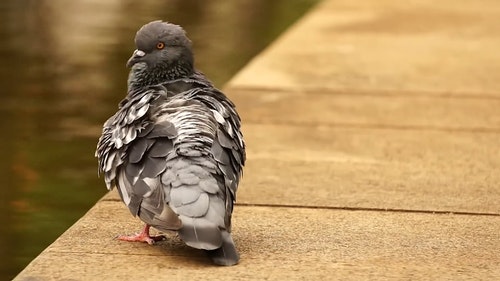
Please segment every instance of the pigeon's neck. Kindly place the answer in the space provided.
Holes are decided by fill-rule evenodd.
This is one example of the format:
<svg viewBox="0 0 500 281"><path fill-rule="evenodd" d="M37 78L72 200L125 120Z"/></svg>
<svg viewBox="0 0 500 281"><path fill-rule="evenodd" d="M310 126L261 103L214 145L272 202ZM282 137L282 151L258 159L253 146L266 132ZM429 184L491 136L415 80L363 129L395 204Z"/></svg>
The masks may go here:
<svg viewBox="0 0 500 281"><path fill-rule="evenodd" d="M192 64L185 62L187 63L181 63L166 65L158 65L153 69L148 68L145 64L137 64L133 66L130 72L128 80L128 91L129 93L133 92L170 81L174 80L188 77L192 75L194 71Z"/></svg>

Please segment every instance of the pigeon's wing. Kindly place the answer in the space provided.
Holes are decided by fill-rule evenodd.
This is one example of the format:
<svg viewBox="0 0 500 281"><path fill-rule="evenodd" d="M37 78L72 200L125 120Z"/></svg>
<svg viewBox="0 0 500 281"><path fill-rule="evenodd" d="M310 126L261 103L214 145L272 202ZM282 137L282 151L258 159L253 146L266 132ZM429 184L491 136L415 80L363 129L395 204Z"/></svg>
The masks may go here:
<svg viewBox="0 0 500 281"><path fill-rule="evenodd" d="M240 118L236 111L233 103L223 94L216 89L212 88L211 94L204 96L207 104L211 107L211 111L217 123L217 127L216 138L212 144L211 151L219 169L222 173L224 180L223 186L224 190L225 214L225 226L226 230L222 232L222 237L223 243L218 249L207 251L208 255L212 259L214 263L221 265L231 265L235 264L239 261L239 257L230 233L231 231L231 219L233 208L240 179L242 175L242 169L246 160L245 145L241 131Z"/></svg>
<svg viewBox="0 0 500 281"><path fill-rule="evenodd" d="M217 123L217 127L216 138L213 143L211 150L214 158L217 162L219 168L224 178L224 186L226 190L226 226L230 231L231 221L231 215L240 179L242 175L242 169L246 160L245 145L241 131L241 123L240 118L236 111L233 103L228 99L221 92L213 87L203 98L208 105Z"/></svg>
<svg viewBox="0 0 500 281"><path fill-rule="evenodd" d="M152 88L145 92L124 100L118 112L105 123L102 136L99 141L96 155L98 156L100 169L103 173L109 190L116 186L123 201L134 216L138 216L145 222L151 225L161 225L163 229L178 229L182 226L176 214L167 205L166 195L169 191L165 189L160 180L160 176L166 169L166 156L173 151L173 140L176 136L177 132L173 124L165 120L158 122L152 118L158 109L156 105L163 102L167 93L161 89Z"/></svg>
<svg viewBox="0 0 500 281"><path fill-rule="evenodd" d="M195 88L184 94L184 98L194 102L190 108L184 107L182 111L174 114L171 120L178 129L178 136L174 143L178 157L170 160L172 164L162 177L163 184L171 186L170 205L182 220L183 226L179 231L180 237L190 246L197 248L208 250L209 255L216 264L229 265L238 263L239 257L230 234L231 228L231 217L237 189L243 165L245 160L244 145L240 130L239 118L234 110L233 105L226 101L226 97L213 88ZM179 122L182 116L183 122Z"/></svg>
<svg viewBox="0 0 500 281"><path fill-rule="evenodd" d="M138 215L144 222L157 228L164 230L176 230L180 228L182 224L177 215L168 205L170 190L171 186L162 184L161 180L161 176L167 169L168 157L175 154L173 142L177 134L176 130L173 124L165 120L158 122L154 122L150 131L138 136L137 140L129 145L129 150L125 158L124 164L118 173L118 189L124 201L134 215Z"/></svg>
<svg viewBox="0 0 500 281"><path fill-rule="evenodd" d="M109 190L113 189L117 181L117 171L122 166L130 144L135 141L138 136L152 129L152 122L148 122L148 117L150 110L151 103L160 97L156 92L151 90L142 94L124 99L120 104L119 110L104 123L102 134L98 142L97 149L95 154L98 159L99 168L99 172L104 174L106 185Z"/></svg>
<svg viewBox="0 0 500 281"><path fill-rule="evenodd" d="M167 167L165 171L161 176L161 183L168 192L167 196L169 205L182 221L183 228L179 230L179 234L186 244L195 248L211 250L219 248L222 243L222 236L221 231L226 229L225 220L225 187L223 177L211 152L211 148L216 138L218 124L208 107L198 100L187 98L183 95L169 102L164 111L165 113L161 118L171 122L177 130L177 134L173 141L174 151L165 158ZM204 94L198 89L192 89L188 91L196 92L200 95Z"/></svg>

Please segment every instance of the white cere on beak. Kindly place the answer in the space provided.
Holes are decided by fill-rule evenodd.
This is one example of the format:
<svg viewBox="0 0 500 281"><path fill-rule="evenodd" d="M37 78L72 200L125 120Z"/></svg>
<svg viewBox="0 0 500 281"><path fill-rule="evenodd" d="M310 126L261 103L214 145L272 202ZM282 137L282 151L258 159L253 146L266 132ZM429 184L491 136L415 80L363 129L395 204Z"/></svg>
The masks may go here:
<svg viewBox="0 0 500 281"><path fill-rule="evenodd" d="M139 57L143 57L145 54L145 52L141 50L138 50L138 49L134 51L134 55Z"/></svg>

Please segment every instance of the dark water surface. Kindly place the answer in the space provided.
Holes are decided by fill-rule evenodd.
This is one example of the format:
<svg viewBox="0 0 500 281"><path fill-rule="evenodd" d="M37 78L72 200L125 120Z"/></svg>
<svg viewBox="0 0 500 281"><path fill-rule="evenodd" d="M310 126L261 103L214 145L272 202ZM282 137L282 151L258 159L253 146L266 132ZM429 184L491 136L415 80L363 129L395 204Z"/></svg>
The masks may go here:
<svg viewBox="0 0 500 281"><path fill-rule="evenodd" d="M133 38L137 29L143 24L153 19L162 19L183 25L193 41L197 67L203 71L220 87L255 55L314 4L315 0L253 0L235 1L215 0L209 1L187 0L154 1L49 0L1 0L0 5L0 133L0 280L10 280L39 253L88 210L106 191L103 180L98 178L94 152L102 123L116 110L117 104L125 95L127 71L124 65L134 48Z"/></svg>

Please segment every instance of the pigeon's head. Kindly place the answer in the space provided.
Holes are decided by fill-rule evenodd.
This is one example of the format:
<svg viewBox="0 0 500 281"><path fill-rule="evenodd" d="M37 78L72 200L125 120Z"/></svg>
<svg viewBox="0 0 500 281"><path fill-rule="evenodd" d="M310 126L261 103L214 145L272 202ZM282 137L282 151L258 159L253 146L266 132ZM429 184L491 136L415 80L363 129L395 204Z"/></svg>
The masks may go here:
<svg viewBox="0 0 500 281"><path fill-rule="evenodd" d="M141 27L137 33L135 39L135 44L137 48L127 63L127 67L132 67L137 64L142 64L141 69L147 69L151 72L192 72L193 66L193 56L191 46L191 42L187 37L183 28L177 25L160 21L153 21Z"/></svg>

